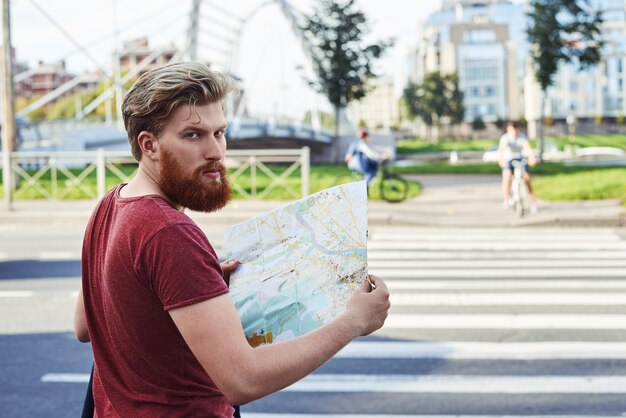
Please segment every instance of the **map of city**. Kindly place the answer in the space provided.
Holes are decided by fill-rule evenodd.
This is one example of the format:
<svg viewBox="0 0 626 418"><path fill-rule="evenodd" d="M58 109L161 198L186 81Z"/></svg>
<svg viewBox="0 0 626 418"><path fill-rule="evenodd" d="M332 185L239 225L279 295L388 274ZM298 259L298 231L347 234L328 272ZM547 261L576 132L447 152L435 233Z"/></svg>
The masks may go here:
<svg viewBox="0 0 626 418"><path fill-rule="evenodd" d="M227 228L225 232L225 245L228 259L237 259L242 263L230 278L230 294L241 318L246 337L252 346L275 342L303 335L330 321L345 309L350 294L367 276L367 194L365 181L332 187L275 210Z"/></svg>

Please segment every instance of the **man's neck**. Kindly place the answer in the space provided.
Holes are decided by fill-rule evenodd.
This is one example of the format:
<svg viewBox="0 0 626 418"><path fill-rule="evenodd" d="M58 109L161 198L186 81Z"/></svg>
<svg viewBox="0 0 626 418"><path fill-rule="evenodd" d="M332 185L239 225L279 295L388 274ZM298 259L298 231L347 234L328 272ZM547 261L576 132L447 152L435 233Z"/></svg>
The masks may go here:
<svg viewBox="0 0 626 418"><path fill-rule="evenodd" d="M120 190L120 196L124 198L140 197L150 195L159 195L169 203L173 207L180 211L184 210L181 206L176 204L169 199L167 195L165 195L158 185L155 174L148 171L140 164L136 174L128 184Z"/></svg>

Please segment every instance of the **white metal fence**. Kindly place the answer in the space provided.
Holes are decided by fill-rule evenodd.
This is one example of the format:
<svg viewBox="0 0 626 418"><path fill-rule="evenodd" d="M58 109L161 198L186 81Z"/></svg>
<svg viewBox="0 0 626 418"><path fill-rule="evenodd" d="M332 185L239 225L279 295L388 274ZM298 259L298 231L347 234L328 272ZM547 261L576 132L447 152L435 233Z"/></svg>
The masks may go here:
<svg viewBox="0 0 626 418"><path fill-rule="evenodd" d="M102 197L108 188L107 181L116 183L129 181L136 171L137 163L128 152L106 151L101 149L96 151L66 152L15 152L2 156L1 162L5 208L10 210L14 199L31 198L57 200L73 197L78 193L82 198L95 199ZM232 150L227 152L226 164L229 169L232 188L245 198L264 198L273 190L281 188L294 198L309 195L310 151L307 146L300 149L254 150ZM297 190L288 183L287 179L294 176L300 168L300 190ZM250 184L243 185L239 179L249 172ZM259 182L260 176L266 180L262 186ZM4 171L7 166L11 168L9 172ZM95 189L93 186L95 172Z"/></svg>

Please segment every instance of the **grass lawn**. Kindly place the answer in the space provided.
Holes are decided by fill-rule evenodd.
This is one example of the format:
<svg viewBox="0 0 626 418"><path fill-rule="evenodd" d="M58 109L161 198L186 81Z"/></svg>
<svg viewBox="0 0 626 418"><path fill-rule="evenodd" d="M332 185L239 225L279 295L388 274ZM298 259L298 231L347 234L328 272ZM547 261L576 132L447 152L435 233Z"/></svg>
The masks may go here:
<svg viewBox="0 0 626 418"><path fill-rule="evenodd" d="M626 135L621 135L616 134L612 135L582 135L576 136L571 139L567 137L554 137L546 138L558 145L558 148L562 150L565 146L580 147L612 147L626 149Z"/></svg>
<svg viewBox="0 0 626 418"><path fill-rule="evenodd" d="M459 140L441 139L437 143L433 143L427 140L415 138L408 139L400 140L396 144L397 146L397 154L410 154L430 152L468 151L484 151L498 144L498 140L496 139Z"/></svg>
<svg viewBox="0 0 626 418"><path fill-rule="evenodd" d="M485 151L492 147L497 146L499 138L468 140L461 140L442 138L436 144L424 139L414 138L400 140L397 143L397 153L402 155L411 154L416 154L429 152L472 151ZM620 134L614 134L610 135L577 135L572 138L564 137L546 137L546 144L554 144L562 151L566 146L575 147L612 147L626 149L626 135ZM536 149L539 145L537 140L531 140L531 146Z"/></svg>
<svg viewBox="0 0 626 418"><path fill-rule="evenodd" d="M48 171L38 176L37 171L33 170L26 170L29 175L36 177L36 186L28 184L27 180L21 179L16 194L16 199L44 199L51 195L64 199L93 199L96 195L96 176L95 171L91 171L83 179L79 186L74 184L72 177L61 172L57 172L57 190L53 190L52 174ZM299 168L283 180L284 185L278 185L266 194L262 195L263 191L271 184L272 178L267 174L257 169L256 178L257 188L256 195L265 199L276 200L294 200L300 197L301 185ZM337 176L350 172L345 165L322 164L320 165L312 165L310 169L310 193L314 193L334 185ZM242 173L234 180L233 197L237 199L244 198L244 193L240 193L242 188L246 195L254 195L252 187L252 173L248 170ZM106 176L106 187L108 191L123 180L114 173L107 169ZM409 198L416 196L421 192L421 187L418 183L409 181ZM269 165L270 170L278 177L287 170L288 166L274 165ZM117 167L126 176L132 176L136 168L133 164ZM371 187L370 200L380 200L380 196L376 181ZM70 169L71 176L79 176L82 169ZM0 186L0 198L3 192Z"/></svg>
<svg viewBox="0 0 626 418"><path fill-rule="evenodd" d="M530 169L533 176L533 184L536 193L541 199L549 201L568 200L590 200L616 198L620 198L626 206L626 167L600 167L578 166L567 166L555 163L543 163ZM395 168L397 172L407 174L447 173L464 174L491 174L498 175L502 172L496 163L452 164L441 162Z"/></svg>

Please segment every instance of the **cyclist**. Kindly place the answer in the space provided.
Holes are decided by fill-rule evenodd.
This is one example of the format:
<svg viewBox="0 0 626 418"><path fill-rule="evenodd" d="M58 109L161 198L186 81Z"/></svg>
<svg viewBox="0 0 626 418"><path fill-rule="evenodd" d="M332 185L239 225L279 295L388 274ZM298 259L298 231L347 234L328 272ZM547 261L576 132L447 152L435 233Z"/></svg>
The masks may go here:
<svg viewBox="0 0 626 418"><path fill-rule="evenodd" d="M376 175L379 163L387 160L388 158L373 150L367 145L368 138L369 136L367 130L360 130L358 133L358 139L352 142L349 147L344 159L345 162L351 170L356 171L363 174L366 180L368 187Z"/></svg>
<svg viewBox="0 0 626 418"><path fill-rule="evenodd" d="M528 164L524 164L524 170L523 177L529 193L531 213L536 213L538 209L537 205L537 201L532 191L531 180L528 170L528 165L533 166L537 163L534 153L525 134L520 131L518 123L514 121L510 121L507 125L507 132L501 136L498 149L499 153L499 164L502 169L502 176L503 208L508 209L512 204L512 200L510 196L510 190L513 168L513 161L523 161L524 157L528 159Z"/></svg>

